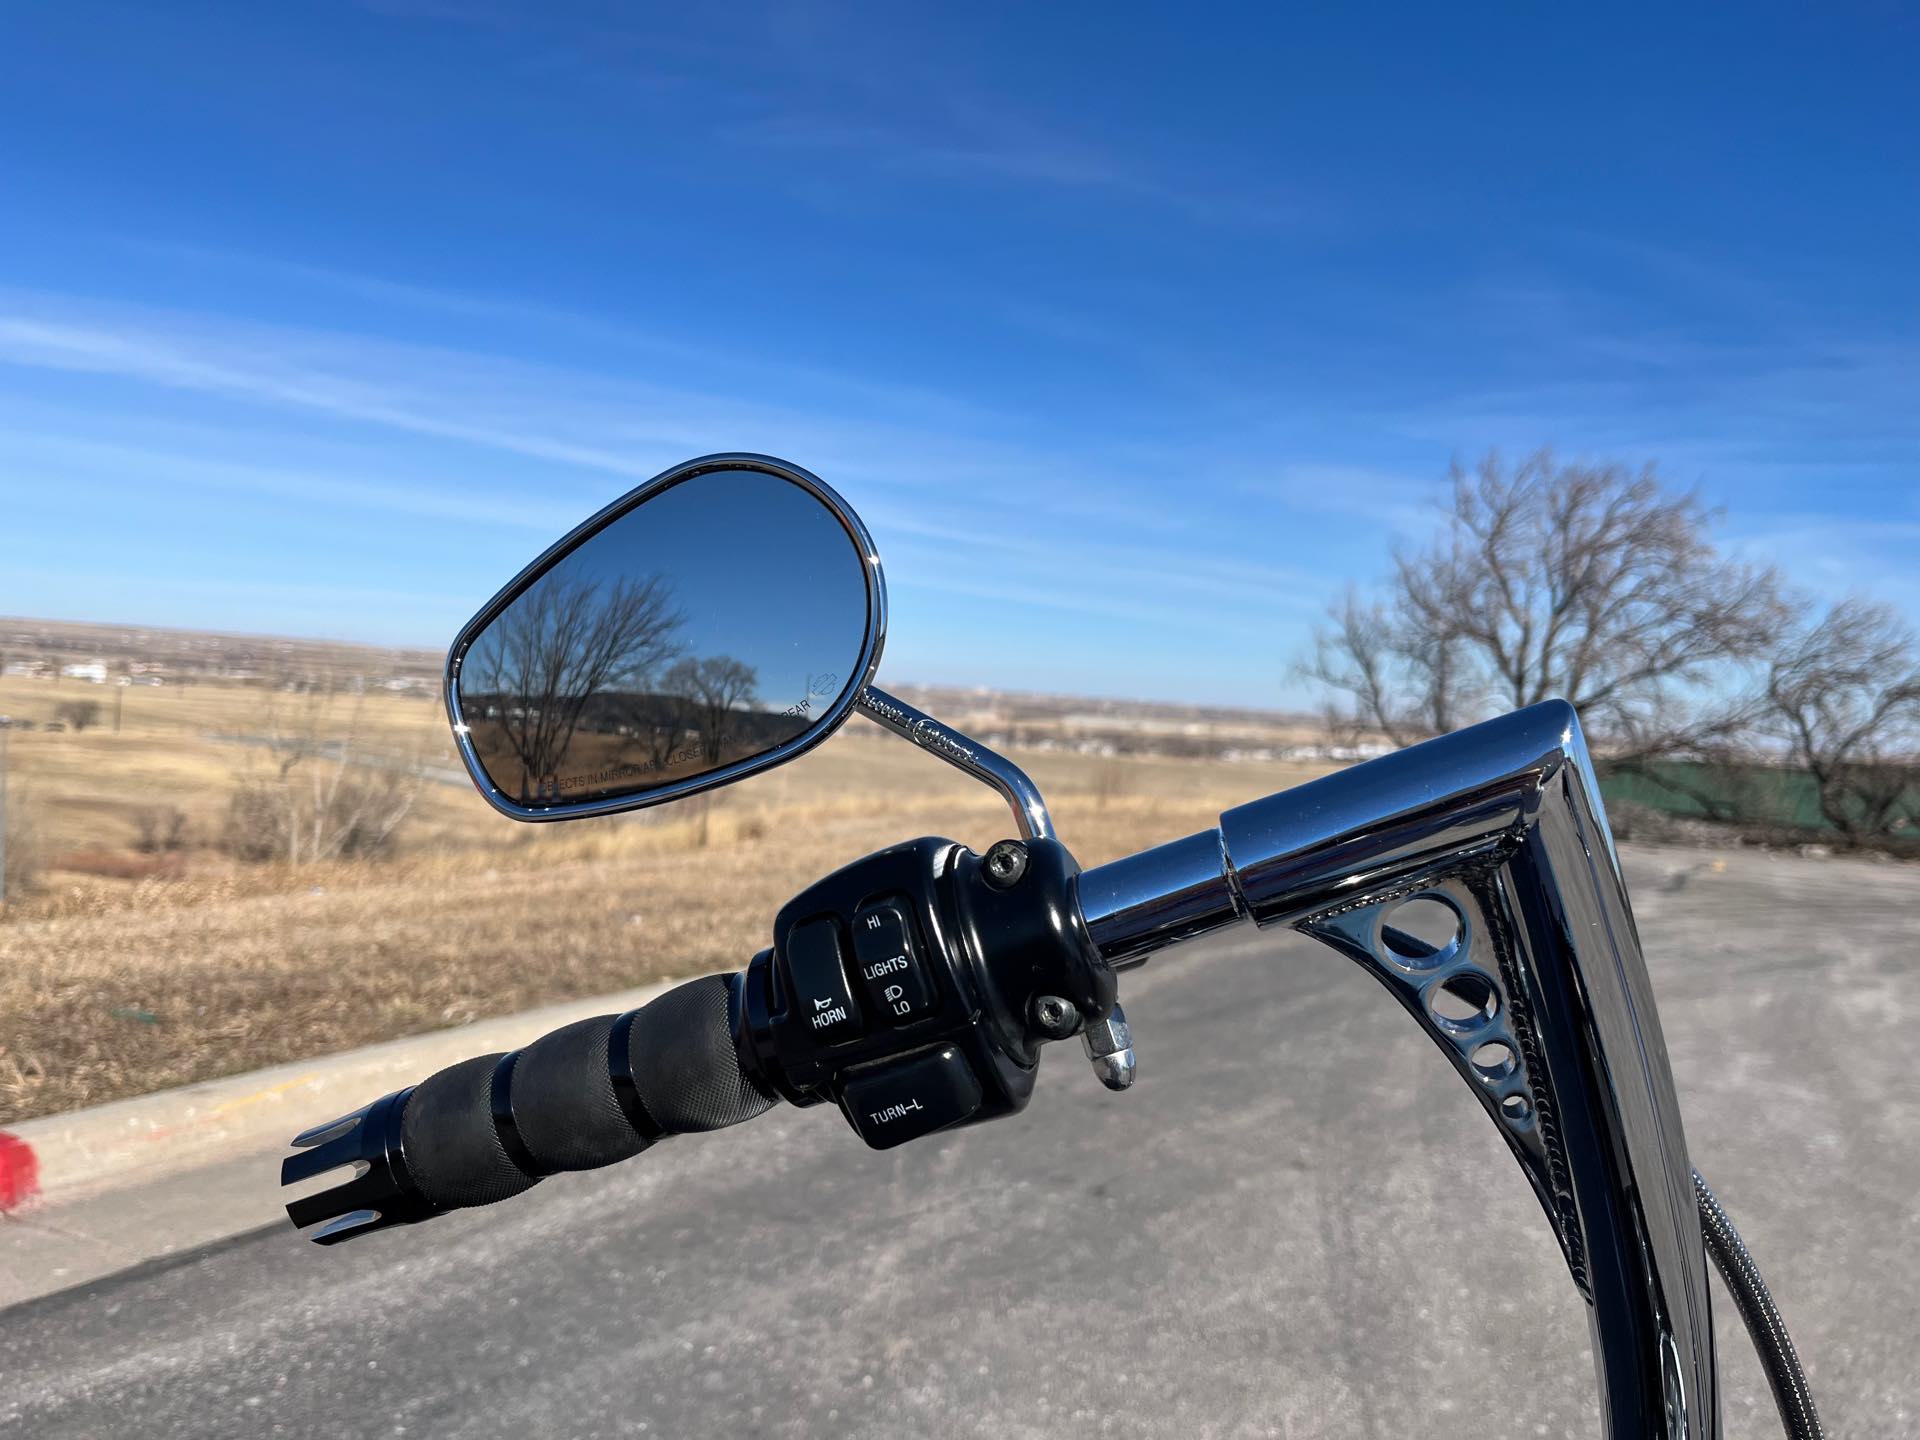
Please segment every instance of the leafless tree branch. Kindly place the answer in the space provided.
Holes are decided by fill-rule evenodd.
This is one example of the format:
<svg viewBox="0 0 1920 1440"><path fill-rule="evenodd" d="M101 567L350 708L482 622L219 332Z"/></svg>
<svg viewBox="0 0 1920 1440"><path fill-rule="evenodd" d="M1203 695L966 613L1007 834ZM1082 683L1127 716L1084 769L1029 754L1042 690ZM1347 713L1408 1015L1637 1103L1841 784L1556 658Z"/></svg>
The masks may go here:
<svg viewBox="0 0 1920 1440"><path fill-rule="evenodd" d="M1652 466L1633 471L1616 463L1562 464L1544 449L1511 468L1491 454L1470 471L1455 465L1439 535L1428 545L1398 552L1386 595L1375 600L1350 591L1318 632L1305 674L1351 699L1352 718L1401 744L1552 697L1567 698L1623 754L1663 754L1714 743L1752 720L1752 701L1715 699L1728 669L1759 661L1778 644L1793 615L1774 572L1720 556L1708 539L1713 515L1694 495L1665 489Z"/></svg>

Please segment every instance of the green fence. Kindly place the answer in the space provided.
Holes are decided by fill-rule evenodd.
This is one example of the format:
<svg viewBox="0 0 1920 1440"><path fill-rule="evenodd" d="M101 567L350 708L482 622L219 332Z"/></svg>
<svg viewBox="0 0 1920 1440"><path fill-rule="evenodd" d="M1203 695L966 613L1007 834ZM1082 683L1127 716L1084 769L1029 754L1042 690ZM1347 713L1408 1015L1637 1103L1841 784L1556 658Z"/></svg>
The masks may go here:
<svg viewBox="0 0 1920 1440"><path fill-rule="evenodd" d="M1816 783L1806 772L1768 766L1710 765L1687 761L1656 762L1643 771L1606 773L1601 778L1602 797L1609 803L1631 803L1681 817L1722 818L1729 814L1749 823L1813 831L1834 830L1820 811ZM1918 777L1902 799L1908 826L1920 825L1920 781Z"/></svg>

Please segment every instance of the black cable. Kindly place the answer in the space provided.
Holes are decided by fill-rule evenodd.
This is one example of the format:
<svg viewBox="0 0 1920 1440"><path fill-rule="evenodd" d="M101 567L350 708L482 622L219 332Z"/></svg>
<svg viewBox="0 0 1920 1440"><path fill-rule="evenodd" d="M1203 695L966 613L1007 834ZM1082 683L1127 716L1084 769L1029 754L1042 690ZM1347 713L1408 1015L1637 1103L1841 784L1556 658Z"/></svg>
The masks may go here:
<svg viewBox="0 0 1920 1440"><path fill-rule="evenodd" d="M1764 1280L1733 1223L1698 1169L1692 1175L1707 1251L1734 1300L1765 1372L1789 1440L1821 1440L1824 1435L1798 1355Z"/></svg>

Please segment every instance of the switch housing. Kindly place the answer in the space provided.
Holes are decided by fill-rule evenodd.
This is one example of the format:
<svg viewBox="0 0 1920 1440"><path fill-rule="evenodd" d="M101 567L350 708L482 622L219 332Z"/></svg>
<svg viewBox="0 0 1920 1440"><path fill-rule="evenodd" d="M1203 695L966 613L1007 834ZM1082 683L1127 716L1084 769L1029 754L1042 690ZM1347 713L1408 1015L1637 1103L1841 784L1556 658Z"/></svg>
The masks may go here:
<svg viewBox="0 0 1920 1440"><path fill-rule="evenodd" d="M1085 934L1072 889L1077 867L1064 847L1051 840L1027 840L1028 864L1017 883L1003 889L988 883L979 855L950 840L928 837L876 852L818 881L782 908L774 924L774 944L750 965L736 1028L743 1066L764 1087L797 1105L836 1104L868 1145L883 1149L949 1126L974 1123L1023 1109L1035 1082L1041 1044L1054 1037L1029 1030L1029 1005L1037 995L1057 996L1091 1019L1111 1012L1117 982Z"/></svg>

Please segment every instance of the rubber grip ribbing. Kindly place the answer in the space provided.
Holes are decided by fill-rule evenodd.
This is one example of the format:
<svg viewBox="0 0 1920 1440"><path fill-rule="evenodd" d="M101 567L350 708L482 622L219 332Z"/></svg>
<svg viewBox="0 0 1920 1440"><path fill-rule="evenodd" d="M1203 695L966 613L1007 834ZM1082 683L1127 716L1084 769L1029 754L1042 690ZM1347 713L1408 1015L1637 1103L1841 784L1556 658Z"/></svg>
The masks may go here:
<svg viewBox="0 0 1920 1440"><path fill-rule="evenodd" d="M760 1090L742 1070L733 1036L732 1011L737 976L713 975L684 984L656 998L636 1014L630 1032L629 1059L632 1081L647 1111L665 1133L691 1133L717 1130L757 1116L774 1104L772 1096Z"/></svg>
<svg viewBox="0 0 1920 1440"><path fill-rule="evenodd" d="M734 1039L736 975L712 975L677 986L628 1016L598 1016L553 1031L515 1054L478 1057L440 1071L414 1089L401 1120L406 1165L423 1197L439 1210L492 1204L524 1191L548 1173L601 1167L638 1154L660 1135L716 1130L759 1115L774 1103L742 1070ZM631 1093L623 1106L615 1071L630 1081ZM612 1043L624 1029L627 1041L621 1056Z"/></svg>
<svg viewBox="0 0 1920 1440"><path fill-rule="evenodd" d="M508 1156L494 1121L491 1102L492 1076L500 1054L473 1058L442 1070L420 1083L408 1099L402 1119L403 1148L413 1183L430 1204L445 1209L484 1205L513 1197L536 1182Z"/></svg>
<svg viewBox="0 0 1920 1440"><path fill-rule="evenodd" d="M615 1095L607 1043L616 1018L610 1015L581 1021L546 1035L521 1052L511 1074L511 1114L521 1140L542 1173L595 1168L637 1155L650 1141L636 1132Z"/></svg>

